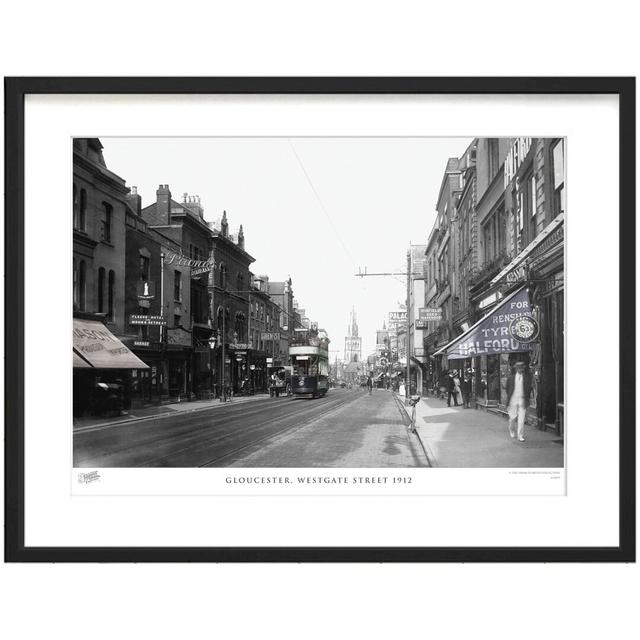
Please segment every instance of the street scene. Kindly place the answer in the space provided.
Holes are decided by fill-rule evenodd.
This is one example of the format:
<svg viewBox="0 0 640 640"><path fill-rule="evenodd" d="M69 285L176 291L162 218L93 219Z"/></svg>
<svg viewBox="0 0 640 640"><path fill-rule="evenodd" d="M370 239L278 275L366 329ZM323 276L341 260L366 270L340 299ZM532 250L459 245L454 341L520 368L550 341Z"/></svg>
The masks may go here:
<svg viewBox="0 0 640 640"><path fill-rule="evenodd" d="M77 138L73 145L73 429L74 467L547 468L564 466L564 294L565 140L558 138L317 138L176 138Z"/></svg>

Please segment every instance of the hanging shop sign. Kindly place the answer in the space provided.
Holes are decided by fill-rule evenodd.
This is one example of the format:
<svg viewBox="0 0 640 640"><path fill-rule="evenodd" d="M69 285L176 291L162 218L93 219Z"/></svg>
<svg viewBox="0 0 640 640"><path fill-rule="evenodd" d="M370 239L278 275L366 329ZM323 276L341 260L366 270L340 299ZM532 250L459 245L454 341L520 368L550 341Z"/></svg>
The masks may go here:
<svg viewBox="0 0 640 640"><path fill-rule="evenodd" d="M415 324L415 328L425 330L423 329L428 329L428 324L429 320L416 319Z"/></svg>
<svg viewBox="0 0 640 640"><path fill-rule="evenodd" d="M523 287L499 303L497 307L460 336L449 343L433 355L446 354L449 359L462 359L480 355L490 355L530 351L532 343L538 335L537 323L533 317L527 288Z"/></svg>
<svg viewBox="0 0 640 640"><path fill-rule="evenodd" d="M536 320L531 316L520 316L511 321L509 328L509 333L513 338L521 343L529 343L535 341L539 334L539 326Z"/></svg>
<svg viewBox="0 0 640 640"><path fill-rule="evenodd" d="M236 350L240 349L242 350L246 350L250 348L250 345L247 343L231 343L233 344L229 344L229 349L232 350Z"/></svg>
<svg viewBox="0 0 640 640"><path fill-rule="evenodd" d="M389 322L392 323L406 322L407 315L407 311L396 311L394 312L389 312Z"/></svg>
<svg viewBox="0 0 640 640"><path fill-rule="evenodd" d="M166 320L162 316L152 315L141 315L131 314L129 322L132 325L166 325Z"/></svg>
<svg viewBox="0 0 640 640"><path fill-rule="evenodd" d="M139 300L150 300L155 298L155 282L151 281L139 281L137 284L137 296Z"/></svg>
<svg viewBox="0 0 640 640"><path fill-rule="evenodd" d="M280 340L280 333L276 332L262 332L261 334L261 338L263 341L266 340Z"/></svg>
<svg viewBox="0 0 640 640"><path fill-rule="evenodd" d="M419 319L426 321L435 321L433 322L441 321L443 312L441 307L426 307L424 308L419 308Z"/></svg>

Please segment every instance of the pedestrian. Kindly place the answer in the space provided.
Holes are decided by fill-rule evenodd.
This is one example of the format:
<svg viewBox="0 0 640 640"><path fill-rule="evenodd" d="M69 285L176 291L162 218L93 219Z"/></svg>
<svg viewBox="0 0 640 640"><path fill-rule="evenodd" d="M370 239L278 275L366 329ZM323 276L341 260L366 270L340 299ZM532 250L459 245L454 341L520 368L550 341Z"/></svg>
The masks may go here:
<svg viewBox="0 0 640 640"><path fill-rule="evenodd" d="M461 383L461 387L463 399L463 406L466 408L470 407L470 402L472 390L472 384L471 371L469 370L463 375L463 379Z"/></svg>
<svg viewBox="0 0 640 640"><path fill-rule="evenodd" d="M454 392L455 396L454 397L456 405L462 404L461 383L459 373L456 371L453 376L454 388Z"/></svg>
<svg viewBox="0 0 640 640"><path fill-rule="evenodd" d="M532 389L532 376L530 371L526 367L524 362L519 361L514 364L514 371L507 379L506 389L509 400L508 408L509 420L509 434L512 439L516 439L516 423L517 425L517 438L521 442L525 441L524 434L524 429L526 414L526 410L529 405L529 400Z"/></svg>
<svg viewBox="0 0 640 640"><path fill-rule="evenodd" d="M370 375L369 377L368 375L366 384L367 386L369 395L372 395L373 381Z"/></svg>
<svg viewBox="0 0 640 640"><path fill-rule="evenodd" d="M455 391L456 389L453 375L454 376L453 372L450 372L445 379L445 386L447 393L447 406L451 407L451 398L453 397L454 402L454 406L458 406L457 397Z"/></svg>

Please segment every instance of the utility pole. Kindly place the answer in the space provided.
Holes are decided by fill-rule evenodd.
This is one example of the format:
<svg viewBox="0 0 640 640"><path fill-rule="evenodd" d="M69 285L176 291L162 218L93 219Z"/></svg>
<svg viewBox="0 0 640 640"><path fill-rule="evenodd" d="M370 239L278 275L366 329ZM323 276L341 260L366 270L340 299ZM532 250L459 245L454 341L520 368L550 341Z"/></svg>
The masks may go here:
<svg viewBox="0 0 640 640"><path fill-rule="evenodd" d="M405 388L405 405L409 405L410 389L410 330L411 278L412 276L411 253L409 249L407 252L407 268L406 272L385 272L367 273L366 266L364 272L360 271L354 275L358 277L383 276L390 276L403 275L407 277L406 290L406 312L407 316L405 325L406 337L405 353L406 357Z"/></svg>
<svg viewBox="0 0 640 640"><path fill-rule="evenodd" d="M410 387L410 369L411 337L410 333L411 287L411 278L412 274L411 263L411 254L409 249L407 252L407 280L406 303L406 369L405 392L405 405L409 405Z"/></svg>

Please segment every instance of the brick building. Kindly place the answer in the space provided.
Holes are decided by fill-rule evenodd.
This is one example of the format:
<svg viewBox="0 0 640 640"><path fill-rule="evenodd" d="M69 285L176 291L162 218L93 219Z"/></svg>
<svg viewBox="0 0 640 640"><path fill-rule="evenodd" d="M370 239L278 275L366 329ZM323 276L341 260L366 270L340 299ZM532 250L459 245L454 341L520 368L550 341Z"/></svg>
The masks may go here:
<svg viewBox="0 0 640 640"><path fill-rule="evenodd" d="M434 383L440 371L448 369L473 372L473 392L479 405L503 411L507 403L506 381L515 360L524 360L533 372L534 388L528 419L541 427L562 432L564 404L564 217L565 213L564 140L539 138L476 139L455 165L459 172L459 186L441 192L437 220L427 244L427 304L443 305L443 319L427 336L425 345L434 359ZM521 298L532 323L539 327L539 336L530 342L507 339L500 348L485 347L480 342L470 349L467 342L482 318L503 313L507 301ZM447 236L456 240L445 281L441 283L443 243ZM451 175L454 163L449 159L442 186L452 186ZM447 221L442 200L453 205L455 214ZM432 283L442 292L434 295ZM449 343L442 347L443 338L448 335ZM505 334L512 329L504 327Z"/></svg>
<svg viewBox="0 0 640 640"><path fill-rule="evenodd" d="M72 260L73 300L73 411L76 418L91 412L97 415L116 414L129 407L132 376L147 369L147 365L138 358L121 342L126 328L125 302L126 298L125 265L124 255L126 242L125 217L129 206L127 199L129 191L124 180L107 168L102 152L102 144L98 138L76 138L73 142L73 255Z"/></svg>

